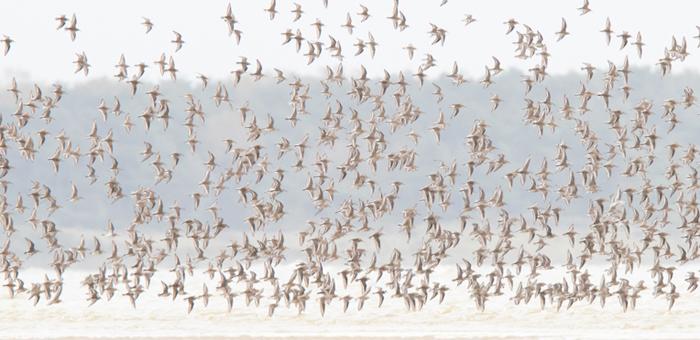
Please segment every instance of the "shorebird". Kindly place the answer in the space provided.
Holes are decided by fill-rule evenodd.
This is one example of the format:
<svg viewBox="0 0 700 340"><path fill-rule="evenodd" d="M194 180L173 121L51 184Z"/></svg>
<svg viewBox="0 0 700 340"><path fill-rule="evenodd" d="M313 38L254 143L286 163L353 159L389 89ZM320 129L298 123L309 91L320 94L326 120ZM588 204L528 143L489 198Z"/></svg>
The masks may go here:
<svg viewBox="0 0 700 340"><path fill-rule="evenodd" d="M154 26L152 22L149 18L143 17L143 21L142 24L145 28L145 33L147 34L152 31L153 26Z"/></svg>
<svg viewBox="0 0 700 340"><path fill-rule="evenodd" d="M558 41L562 40L564 37L570 34L567 30L567 24L564 18L562 18L561 21L561 27L559 31L557 32L556 33L558 37L557 40Z"/></svg>
<svg viewBox="0 0 700 340"><path fill-rule="evenodd" d="M576 25L573 35L563 17L555 38L524 17L503 22L507 31L489 39L513 45L513 58L489 53L477 66L478 77L469 76L471 63L444 59L443 50L470 41L464 34L488 34L488 15L467 30L458 30L442 16L421 21L396 0L381 20L374 20L374 3L351 8L339 2L336 15L307 18L312 9L293 2L282 9L272 0L263 11L236 18L230 2L221 17L238 44L246 26L267 18L283 33L278 60L318 65L326 72L319 77L301 76L243 42L244 53L218 73L214 64L199 65L161 52L155 57L156 72L123 45L107 65L95 57L96 73L114 72L95 83L44 83L9 74L6 87L7 114L0 122L0 228L4 234L0 252L0 274L9 297L25 297L29 304L62 304L67 271L89 270L81 282L85 307L121 300L135 308L144 295L178 306L178 313L213 311L221 305L234 314L243 303L274 318L288 308L297 313L366 313L370 305L380 317L386 305L403 305L408 313L446 303L460 310L485 311L496 299L512 305L531 304L555 312L595 303L596 308L633 312L640 298L661 297L667 310L696 290L700 279L690 265L700 257L697 160L700 150L692 138L696 100L691 82L677 89L664 78L646 76L626 54L611 56L606 64L575 60L579 68L565 77L552 74L549 65L560 61L559 51L548 47L570 35L569 43L583 35L586 25ZM654 60L664 76L692 56L684 36L674 37ZM620 51L631 45L641 61L650 53L641 32L613 31L609 17L602 28L588 33L620 38ZM75 14L56 16L57 30L68 31L73 42L79 30ZM25 36L11 32L21 43L2 35L3 54L26 52ZM420 53L410 73L381 58L396 56L404 49L410 62ZM91 68L86 52L75 53L75 72L88 76ZM441 2L417 4L451 12L460 4ZM34 265L47 273L30 281L24 270ZM644 88L663 88L664 98L647 95ZM173 31L176 54L185 42L179 32ZM583 16L591 11L588 0L576 9ZM413 27L430 40L410 39ZM154 27L150 19L141 17L147 35ZM267 39L259 30L249 29L252 39ZM470 13L461 20L466 27L477 21ZM395 31L376 29L388 19ZM469 300L468 305L451 298L459 295ZM88 101L86 113L75 106ZM196 78L195 85L176 80ZM78 229L83 223L102 227Z"/></svg>
<svg viewBox="0 0 700 340"><path fill-rule="evenodd" d="M3 55L5 55L6 56L10 50L11 46L11 45L14 41L9 36L5 35L4 34L1 40L0 38L0 43L2 43L3 49Z"/></svg>
<svg viewBox="0 0 700 340"><path fill-rule="evenodd" d="M182 35L176 31L173 31L174 36L175 34L175 39L171 41L172 43L176 45L176 47L175 52L179 51L182 47L182 46L185 42L186 41L182 40Z"/></svg>
<svg viewBox="0 0 700 340"><path fill-rule="evenodd" d="M71 40L71 41L75 41L76 37L76 35L79 30L77 27L77 19L75 14L73 14L67 25L67 26L64 27L65 23L65 17L61 22L59 26L59 28L63 27L67 32L68 30Z"/></svg>

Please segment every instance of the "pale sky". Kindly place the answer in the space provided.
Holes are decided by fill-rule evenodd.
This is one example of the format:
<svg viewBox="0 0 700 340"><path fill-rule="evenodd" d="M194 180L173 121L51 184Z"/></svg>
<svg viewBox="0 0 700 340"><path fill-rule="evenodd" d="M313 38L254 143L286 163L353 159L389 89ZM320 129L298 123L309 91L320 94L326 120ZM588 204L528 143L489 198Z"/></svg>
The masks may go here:
<svg viewBox="0 0 700 340"><path fill-rule="evenodd" d="M402 32L394 30L390 19L392 0L331 0L328 9L323 8L321 0L298 0L305 12L300 21L292 22L293 1L277 1L277 18L272 22L263 10L270 1L230 1L243 37L239 47L228 33L226 25L221 18L229 1L53 1L0 1L0 34L6 34L16 41L8 55L0 58L0 71L3 75L48 82L71 82L113 75L120 54L124 52L128 65L144 61L151 66L144 78L154 80L161 77L152 63L163 53L174 55L180 78L193 78L198 72L213 78L227 77L240 56L261 60L266 74L271 76L273 66L290 73L322 75L327 64L335 66L338 61L325 51L321 59L307 67L304 47L297 55L292 43L281 47L281 31L301 29L305 37L316 39L312 24L318 17L325 25L321 39L327 46L329 33L341 41L346 58L343 63L346 73L356 71L359 64L365 65L371 75L381 74L383 68L395 72L405 70L416 71L426 52L437 59L438 68L429 72L433 76L438 70L449 71L453 61L457 61L463 73L470 78L481 77L492 56L499 57L504 68L526 69L535 63L513 58L515 34L506 36L504 21L513 18L542 32L552 56L548 70L551 75L579 69L584 61L605 68L607 59L619 63L628 54L633 66L653 66L663 54L664 47L669 46L673 35L687 38L690 55L683 64L674 63L674 72L690 69L698 71L697 31L699 3L688 1L590 1L591 12L581 17L577 9L583 1L451 1L439 8L441 0L401 1L400 8L406 15L409 28ZM602 30L606 17L610 17L615 35L627 30L632 36L641 31L645 45L643 60L639 60L632 45L619 52L620 38L614 37L610 46L606 46ZM77 14L79 31L76 41L71 42L66 31L55 29L55 16ZM369 30L380 44L374 61L367 53L354 58L356 38L366 39ZM92 68L89 77L74 73L75 52L86 52ZM448 31L446 46L432 45L428 33L431 22ZM559 42L555 42L562 17L566 18L571 34ZM173 30L180 32L186 42L180 52L174 53ZM355 31L352 36L341 26L348 12L352 15ZM357 13L361 2L368 6L371 17L362 24ZM418 49L414 60L410 61L402 47L412 42ZM149 17L156 25L151 33L145 35L141 17ZM465 14L472 14L478 21L465 28L462 20Z"/></svg>

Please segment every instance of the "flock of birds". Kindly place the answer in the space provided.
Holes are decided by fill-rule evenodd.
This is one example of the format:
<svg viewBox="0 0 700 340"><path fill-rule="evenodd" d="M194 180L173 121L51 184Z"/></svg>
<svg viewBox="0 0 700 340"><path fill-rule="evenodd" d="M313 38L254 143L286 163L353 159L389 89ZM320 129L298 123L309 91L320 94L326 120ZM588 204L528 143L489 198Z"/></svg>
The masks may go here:
<svg viewBox="0 0 700 340"><path fill-rule="evenodd" d="M174 80L178 77L174 54L187 46L186 35L173 31L173 55L162 54L154 63L127 64L125 55L119 56L114 77L136 96L150 99L138 116L123 112L119 97L97 104L98 118L84 135L71 135L52 129L52 122L68 118L51 116L65 94L62 86L56 83L50 93L36 85L23 93L14 78L9 89L17 110L0 125L0 222L5 233L0 259L3 285L12 297L50 305L62 302L63 272L86 259L99 259L100 267L82 280L86 306L126 298L137 309L142 294L154 294L151 279L158 272L169 278L155 284L158 297L182 303L188 312L206 307L211 299L225 299L230 312L238 301L266 307L270 316L282 306L303 312L310 302L319 305L321 315L329 308L360 309L368 302L381 307L386 298L403 301L408 310L419 310L428 303L440 304L454 294L470 296L478 310L485 310L488 300L505 295L513 304L532 303L558 309L616 299L625 311L633 309L645 290L668 301L669 310L680 295L679 280L691 291L697 289L700 277L693 272L675 276L675 269L700 257L698 242L700 223L697 194L700 183L695 161L700 149L692 143L671 143L648 122L659 114L671 132L680 122L676 107L692 108L697 103L692 88L664 102L660 113L651 101L641 100L630 113L612 104L612 98L627 100L632 90L628 57L602 71L586 62L580 92L555 104L548 90L545 98L531 99L529 94L547 78L548 43L572 38L564 17L558 32L542 32L513 18L504 22L504 36L512 38L516 57L535 64L524 78L523 132L542 135L570 123L581 148L561 143L553 146L553 157L544 159L536 170L531 161L499 152L499 141L489 138L490 124L478 119L464 136L467 163L444 162L429 171L418 172L417 158L416 146L425 142L440 146L441 133L468 108L458 102L444 106L442 86L432 83L436 108L426 112L412 98L409 89L420 90L437 61L426 46L405 45L404 51L384 51L413 59L420 49L427 52L413 75L385 73L382 79L371 79L363 66L358 75L344 75L342 60L367 53L372 58L382 47L372 34L356 38L349 52L347 42L324 34L324 23L317 19L310 28L290 28L281 33L283 46L291 45L308 64L316 65L324 52L339 63L325 66L328 76L312 84L276 68L269 74L260 61L240 56L230 82L218 80L214 97L199 99L197 92L185 95L185 112L172 112L171 99L156 85L147 90L141 78L151 67ZM58 172L85 172L90 185L105 184L104 205L124 199L131 202L134 212L129 226L119 227L107 220L107 233L97 232L76 244L65 244L51 214L79 201L82 189L73 183L70 198L58 197L49 186L35 179L30 192L8 198L8 185L29 180L13 170L14 156ZM147 142L138 159L153 169L156 183L125 188L120 182L119 161L113 149L121 147L105 123L119 118L133 139L153 125L184 124L188 132L183 139L191 152L166 155ZM244 78L256 81L267 77L289 88L289 114L281 121L292 130L302 120L315 121L306 104L315 95L326 103L315 130L291 142L268 113L266 124L250 105L234 107L228 92ZM238 113L246 135L223 140L223 153L204 149L197 135L206 133L203 99L219 108ZM391 13L376 14L363 5L340 24L351 35L361 24L390 25L400 33L409 25L399 0L394 0ZM610 44L617 40L621 50L632 49L640 59L645 45L639 32L616 31L608 18L600 30L601 41ZM304 226L271 228L285 223L285 197L309 197L304 203L318 212ZM192 202L190 210L158 194L176 175L202 178L183 201ZM689 55L686 39L673 39L656 63L664 75ZM22 280L23 261L44 254L52 269L37 283ZM612 196L597 197L600 174L643 179L643 186L626 186L622 179ZM270 20L281 20L291 11L290 26L306 14L300 4L279 5L273 0L263 11ZM588 225L560 226L559 217L573 201L587 204ZM524 212L509 210L505 199L514 190L535 193L543 198ZM426 173L410 179L423 184L417 192L404 192L402 181L384 182L373 179L383 172ZM220 16L230 37L240 44L243 33L230 3ZM604 103L608 132L600 131L586 116L591 101ZM80 39L80 25L75 15L56 17L57 30L65 31L71 40ZM495 56L476 86L491 87L504 68ZM427 28L433 44L446 45L452 33L434 23ZM179 162L205 157L202 174L178 173ZM238 203L252 213L238 220L223 220L221 209ZM556 239L568 242L567 258L553 261L546 252ZM460 204L459 224L440 222L440 211ZM470 82L455 63L447 76L456 88ZM76 55L75 72L88 76L91 66L85 51ZM386 238L400 238L418 246L408 249L387 249ZM37 234L20 250L14 232L25 228ZM669 162L662 179L650 176L647 171L653 162ZM464 259L449 258L461 242L476 243ZM556 281L540 280L540 273L556 269L560 260L564 274ZM607 269L599 278L587 272L593 260L603 260ZM201 273L207 278L201 289L185 289L187 280ZM305 184L284 181L289 172L309 172ZM37 157L53 137L58 147L47 159ZM650 278L632 283L628 274L649 268ZM413 129L416 120L435 119L426 133ZM159 225L160 236L150 236L138 227L151 223ZM13 39L5 35L1 41L5 54L12 53ZM288 277L277 274L280 263L294 266ZM399 226L384 225L383 217L400 216ZM452 278L443 281L432 274L449 268ZM497 115L502 98L495 95L488 99ZM481 185L486 177L500 183L493 191ZM296 243L288 241L286 228L298 230ZM153 20L142 19L146 35L155 28ZM261 143L263 135L280 140L274 146ZM578 10L582 16L592 11L587 0ZM408 136L412 144L392 145L392 141ZM572 167L571 156L586 161L581 168ZM203 90L209 87L210 77L198 75ZM345 156L342 162L332 161L325 152ZM204 210L209 218L196 218L187 214ZM335 189L339 183L351 183L352 191ZM463 24L470 25L478 19L466 14ZM106 162L112 166L102 172L97 165ZM229 244L224 248L210 247L214 242ZM554 176L564 178L560 186L551 180ZM214 202L208 207L199 207L206 199ZM600 137L612 131L613 141ZM16 217L28 216L20 227ZM446 118L441 108L453 111ZM337 98L353 103L344 106Z"/></svg>

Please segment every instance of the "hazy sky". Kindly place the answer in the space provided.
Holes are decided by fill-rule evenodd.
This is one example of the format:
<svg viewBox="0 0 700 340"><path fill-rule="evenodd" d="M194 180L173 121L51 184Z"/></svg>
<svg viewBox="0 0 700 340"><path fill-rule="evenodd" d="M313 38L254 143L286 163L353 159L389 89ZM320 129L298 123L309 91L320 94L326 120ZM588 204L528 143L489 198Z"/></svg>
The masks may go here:
<svg viewBox="0 0 700 340"><path fill-rule="evenodd" d="M323 8L321 0L298 0L305 12L301 20L292 23L293 1L277 1L278 17L271 22L263 10L270 1L55 1L0 1L0 34L6 34L16 41L8 56L0 57L0 68L3 74L26 78L28 74L36 81L83 81L85 76L73 74L75 53L85 51L92 66L90 77L113 76L120 53L125 53L127 63L147 62L151 65L163 52L174 55L181 77L186 78L202 73L211 77L225 77L235 68L239 55L261 60L268 75L274 67L295 73L322 74L326 64L338 64L327 52L320 60L308 67L304 57L305 45L297 55L292 44L281 46L281 31L301 29L305 37L316 39L312 24L318 17L325 25L321 40L328 45L328 33L340 40L347 58L343 63L347 71L352 72L362 62L373 76L386 68L391 71L408 70L415 71L426 52L437 58L439 69L448 70L456 60L467 77L482 77L485 64L490 64L492 55L500 58L505 68L528 69L535 62L513 59L515 34L506 36L504 21L513 18L542 32L552 56L548 70L551 74L577 70L583 60L605 68L607 58L618 63L628 54L633 65L653 66L663 54L664 47L669 46L673 35L687 38L691 55L683 64L675 63L674 70L698 69L696 15L700 4L687 1L590 1L593 12L581 17L577 9L583 1L451 1L439 8L441 0L401 1L400 8L406 15L409 28L403 32L395 31L389 19L392 0L329 0L329 9ZM632 45L619 52L620 38L615 37L608 47L600 31L609 16L616 34L626 31L633 35L644 28L655 30L642 33L646 45L644 58L639 61ZM71 43L67 31L56 31L54 17L76 13L80 31L76 40ZM379 44L375 60L371 61L369 53L354 58L356 38L367 40L367 31L374 35ZM238 47L221 18L230 2L238 22L237 28L243 31L242 43ZM445 46L430 44L430 21L449 31ZM555 43L562 16L567 19L571 35ZM186 42L182 50L174 54L173 30L180 32ZM347 13L351 13L356 29L352 36L341 26ZM366 4L372 17L362 24L357 14L360 2ZM418 48L415 60L410 61L402 47L411 42ZM147 36L141 23L145 15L156 25ZM479 20L465 28L462 19L467 12ZM145 79L160 77L155 68L151 68ZM662 26L657 18L664 18ZM434 76L438 69L429 71Z"/></svg>

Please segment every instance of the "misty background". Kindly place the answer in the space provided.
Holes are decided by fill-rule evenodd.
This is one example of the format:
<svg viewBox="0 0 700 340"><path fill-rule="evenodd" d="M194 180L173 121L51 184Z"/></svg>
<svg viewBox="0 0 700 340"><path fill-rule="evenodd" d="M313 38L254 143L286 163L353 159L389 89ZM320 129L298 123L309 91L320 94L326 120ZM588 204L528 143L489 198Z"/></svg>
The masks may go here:
<svg viewBox="0 0 700 340"><path fill-rule="evenodd" d="M486 133L497 149L490 156L503 153L509 163L496 173L486 174L486 164L478 167L471 178L477 184L470 201L475 202L480 187L488 198L500 187L511 219L521 215L534 224L529 206L562 208L561 221L552 227L556 236L564 233L572 223L579 232L586 232L590 221L586 213L590 203L598 198L608 198L619 188L639 187L643 182L640 176L629 178L618 174L625 165L617 158L612 178L601 172L598 178L599 192L587 193L581 186L581 175L576 173L580 197L568 205L557 196L556 189L568 181L569 171L556 172L552 160L558 143L567 143L572 171L578 171L586 163L584 149L574 130L575 121L563 119L560 109L565 95L576 108L580 100L576 95L583 83L593 94L603 89L600 74L587 83L579 73L551 76L525 95L524 75L516 71L506 71L487 89L473 79L458 87L445 77L429 80L422 86L411 80L407 90L415 106L424 113L414 122L391 133L388 119L376 125L386 136L388 154L403 149L417 151L416 171L387 170L387 158L380 159L376 173L364 162L357 170L378 184L373 194L368 185L358 188L352 185L356 173L352 172L341 182L336 167L348 157L347 130L339 130L336 146L318 145L320 122L326 110L336 111L339 102L344 106L345 122L354 108L365 122L374 114L371 101L359 104L345 95L349 89L347 80L342 86L331 84L331 97L321 96L319 78L303 77L298 79L309 86L308 115L301 115L296 128L288 122L292 75L279 85L267 76L257 83L246 77L235 87L229 79L213 80L205 90L200 83L184 80L159 82L162 97L170 101L171 120L168 129L156 118L148 130L139 115L152 103L146 92L157 84L144 82L132 98L128 84L102 78L64 87L63 98L50 114L55 118L49 125L36 114L19 133L34 134L42 128L49 132L46 143L38 149L35 162L22 159L15 144L9 143L6 156L13 168L4 179L9 181L7 204L13 208L17 195L22 195L28 211L13 214L18 235L36 239L41 235L26 222L32 205L29 193L34 182L49 186L62 207L50 216L41 208L38 217L53 220L60 231L58 238L62 245L75 247L83 235L90 248L92 236L99 236L108 250L108 238L102 236L111 220L122 238L133 218L134 198L128 194L140 188L152 188L163 202L166 211L176 203L183 208L182 220L196 218L205 223L215 223L207 210L213 203L229 228L213 241L206 254L213 256L244 233L255 239L281 231L287 236L287 258L291 260L302 254L295 235L308 226L307 221L340 220L336 213L342 202L374 199L392 191L392 181L403 181L394 211L370 222L372 230L384 230L381 258L390 254L392 248L411 250L420 246L425 228L424 217L434 211L444 229L459 230L459 215L470 215L470 223L490 224L493 232L497 232L498 209L488 207L485 221L477 211L463 213L461 188L468 179L466 163L469 159L465 138L476 121L483 120L488 125ZM234 163L232 154L226 154L225 138L235 140L235 147L251 147L239 110L243 106L249 107L248 124L254 116L260 126L265 126L269 115L273 118L276 131L265 133L256 143L263 145L262 156L270 162L269 172L284 168L283 192L276 198L284 204L286 215L280 221L269 223L263 230L253 234L244 219L255 212L241 203L236 188L247 185L266 198L272 175L255 184L255 171L250 171L238 184L232 179L219 197L212 192L203 198L200 208L195 210L191 194L203 191L198 184L207 170L208 151L215 155L217 166L211 177L213 182ZM684 87L698 88L700 75L690 72L662 77L657 70L633 69L629 79L634 91L626 102L617 88L609 107L622 110L624 123L634 118L633 109L643 98L654 103L648 126L656 126L661 136L654 154L657 158L648 171L653 186L671 184L663 175L669 165L667 144L681 143L680 153L697 140L697 106L675 109L681 123L667 135L668 124L662 119L663 103L670 98L681 102ZM55 137L62 132L85 153L91 145L87 136L94 122L102 138L111 130L115 139L113 155L120 163L117 178L127 196L114 202L107 197L105 184L111 177L111 158L96 161L97 182L89 185L86 155L76 164L70 159L63 160L56 174L48 160L59 146ZM451 204L444 212L437 203L429 209L421 199L419 188L430 184L428 174L445 172L440 165L457 162L456 184L450 188ZM329 157L329 180L334 181L337 192L332 204L320 212L303 189L309 176L315 176L317 155ZM527 190L530 183L521 184L516 177L512 190L506 185L505 173L519 168L529 157L531 173L539 170L543 159L548 158L552 184L548 198ZM547 89L551 94L557 129L545 128L543 135L522 120L526 98L543 102ZM573 117L588 121L599 138L600 150L605 155L604 145L616 143L615 133L604 124L609 118L601 98L593 96L586 114L575 113ZM167 169L171 167L170 153L180 152L183 156L169 183L156 183L152 159L141 161L146 142L153 144L153 153L159 153ZM198 143L195 153L190 152L185 121L186 93L201 102L206 121L195 120ZM307 135L310 141L301 171L293 171L297 151L291 151L278 160L276 143L284 136L293 146ZM417 208L417 226L409 243L399 226L403 209ZM168 227L168 221L154 222L136 227L140 233L159 241ZM479 244L465 233L462 245L450 251L453 259L469 258ZM3 93L0 105L4 124L11 123L16 106L11 93ZM562 260L569 243L560 236L544 249L555 261ZM103 98L111 109L115 96L120 99L123 113L119 116L110 113L105 122L97 108ZM231 102L217 107L212 99L217 83L227 87ZM442 110L447 124L438 143L430 128ZM27 260L30 265L45 266L48 255L44 244L36 243L43 252ZM390 90L384 98L387 117L398 111ZM71 184L76 184L83 199L75 203L69 202ZM32 92L33 82L18 78L18 86L25 95ZM442 86L445 100L437 104L432 83ZM182 253L193 254L190 240L180 240ZM494 112L489 98L496 93L503 100ZM630 150L627 161L647 154L645 150ZM407 136L411 129L422 136L417 145ZM24 251L22 239L14 236L13 249ZM135 125L130 133L122 125L127 115ZM455 118L450 105L459 103L465 106ZM632 228L632 242L638 242L643 234ZM358 137L359 149L366 153L367 142ZM527 249L537 247L518 235ZM367 82L375 91L379 86L374 78ZM679 169L682 179L689 173L685 166ZM48 92L50 84L36 84ZM100 259L88 257L89 264ZM339 251L345 241L339 240Z"/></svg>

